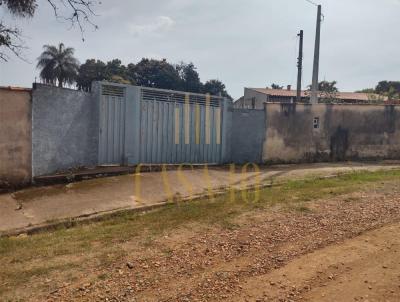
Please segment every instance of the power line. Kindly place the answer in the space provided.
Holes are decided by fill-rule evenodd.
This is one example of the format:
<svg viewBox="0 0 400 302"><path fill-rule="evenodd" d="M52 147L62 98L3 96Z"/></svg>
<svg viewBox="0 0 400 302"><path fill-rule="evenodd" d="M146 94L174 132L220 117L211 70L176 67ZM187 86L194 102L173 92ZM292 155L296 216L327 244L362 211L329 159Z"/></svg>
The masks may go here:
<svg viewBox="0 0 400 302"><path fill-rule="evenodd" d="M310 0L304 0L315 6L318 6L318 4Z"/></svg>
<svg viewBox="0 0 400 302"><path fill-rule="evenodd" d="M311 4L317 7L319 6L319 5L311 0L304 0ZM324 22L325 18L324 14L321 14L322 18L322 22L323 20Z"/></svg>

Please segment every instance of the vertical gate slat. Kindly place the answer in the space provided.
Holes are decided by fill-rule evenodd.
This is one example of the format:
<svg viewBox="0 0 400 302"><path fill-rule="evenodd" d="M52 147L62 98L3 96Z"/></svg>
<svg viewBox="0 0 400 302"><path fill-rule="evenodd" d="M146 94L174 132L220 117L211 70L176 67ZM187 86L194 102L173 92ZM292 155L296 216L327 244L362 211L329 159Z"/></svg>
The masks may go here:
<svg viewBox="0 0 400 302"><path fill-rule="evenodd" d="M146 128L145 128L147 144L145 145L147 146L146 150L145 159L145 163L150 163L151 161L151 157L152 151L151 147L152 141L152 110L153 104L152 102L148 102L147 107L147 113L148 115Z"/></svg>
<svg viewBox="0 0 400 302"><path fill-rule="evenodd" d="M147 146L148 146L146 157L147 159L146 163L151 163L152 157L152 151L153 133L153 121L152 123L153 118L153 114L154 102L149 102L148 113L148 122L147 126L148 132L148 142Z"/></svg>
<svg viewBox="0 0 400 302"><path fill-rule="evenodd" d="M119 127L120 125L120 148L119 157L121 158L121 162L123 162L124 158L125 140L125 123L126 115L125 117L126 108L125 103L123 99L120 99L120 111L121 121Z"/></svg>
<svg viewBox="0 0 400 302"><path fill-rule="evenodd" d="M196 162L196 147L195 128L195 104L192 104L191 107L191 162L194 163Z"/></svg>
<svg viewBox="0 0 400 302"><path fill-rule="evenodd" d="M220 98L212 97L209 104L207 96L201 95L188 95L183 92L176 92L135 86L136 92L132 94L133 88L123 85L107 83L102 85L99 120L100 124L99 139L99 163L104 164L121 164L125 162L125 149L128 153L126 158L133 158L141 163L157 164L204 163L220 163L222 159L222 138L225 134L222 128L223 118L221 109L222 103ZM129 119L133 118L131 101L137 102L139 112L136 116L140 119L136 124L141 129L134 131L125 129L125 125L134 125ZM125 89L132 89L127 95L136 97L127 104ZM140 137L133 139L125 135L129 133L134 133ZM129 145L125 146L126 141L130 145L133 141L141 145L133 147ZM139 154L135 155L130 151L136 149ZM127 108L129 111L129 116L127 116ZM207 120L210 125L205 125Z"/></svg>
<svg viewBox="0 0 400 302"><path fill-rule="evenodd" d="M107 153L106 160L107 158L107 163L110 163L112 159L112 153L113 143L113 139L112 135L113 131L112 116L111 117L112 111L112 100L111 102L108 98L107 106L108 110L107 109L108 128L107 149Z"/></svg>
<svg viewBox="0 0 400 302"><path fill-rule="evenodd" d="M158 117L157 121L158 131L157 135L158 133L157 147L158 145L157 152L157 162L155 163L162 163L162 154L163 150L162 148L163 126L163 103L159 102L158 105Z"/></svg>
<svg viewBox="0 0 400 302"><path fill-rule="evenodd" d="M166 163L168 163L172 162L171 157L172 159L172 154L171 156L172 150L173 132L173 128L172 123L173 119L172 118L171 107L172 107L171 103L167 102L166 104L167 108L168 125L167 126L167 152Z"/></svg>
<svg viewBox="0 0 400 302"><path fill-rule="evenodd" d="M199 162L202 163L204 162L204 152L205 140L205 136L204 117L204 113L205 111L203 106L201 106L200 109L200 136L199 155Z"/></svg>
<svg viewBox="0 0 400 302"><path fill-rule="evenodd" d="M113 104L114 102L114 137L113 135L115 142L114 141L113 155L114 153L113 159L117 159L118 156L119 158L120 140L120 117L121 119L120 112L119 99L115 98ZM121 160L120 158L119 161Z"/></svg>

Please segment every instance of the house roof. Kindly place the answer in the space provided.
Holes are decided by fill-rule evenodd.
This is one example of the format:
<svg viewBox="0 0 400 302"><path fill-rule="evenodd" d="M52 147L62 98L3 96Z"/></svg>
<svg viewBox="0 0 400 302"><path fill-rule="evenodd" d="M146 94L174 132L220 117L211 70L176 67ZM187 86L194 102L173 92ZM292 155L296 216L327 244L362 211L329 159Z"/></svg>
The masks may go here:
<svg viewBox="0 0 400 302"><path fill-rule="evenodd" d="M338 92L334 95L336 99L355 101L370 101L374 99L382 98L382 96L376 95L378 94L366 93L343 92ZM261 88L247 88L267 95L281 97L296 97L297 95L296 90L275 89ZM301 91L301 97L310 97L310 91ZM319 98L324 96L322 92L319 92ZM387 97L383 97L383 101L384 100L387 100Z"/></svg>
<svg viewBox="0 0 400 302"><path fill-rule="evenodd" d="M238 99L234 101L234 103L244 100L244 96L243 96Z"/></svg>

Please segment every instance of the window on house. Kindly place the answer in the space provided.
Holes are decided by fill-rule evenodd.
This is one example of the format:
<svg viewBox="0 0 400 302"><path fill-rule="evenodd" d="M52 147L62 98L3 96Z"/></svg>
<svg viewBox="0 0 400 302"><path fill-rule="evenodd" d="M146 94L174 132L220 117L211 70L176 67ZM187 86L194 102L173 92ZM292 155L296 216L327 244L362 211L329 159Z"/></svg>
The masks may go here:
<svg viewBox="0 0 400 302"><path fill-rule="evenodd" d="M313 128L315 129L319 129L320 127L320 121L319 117L315 117L313 123Z"/></svg>

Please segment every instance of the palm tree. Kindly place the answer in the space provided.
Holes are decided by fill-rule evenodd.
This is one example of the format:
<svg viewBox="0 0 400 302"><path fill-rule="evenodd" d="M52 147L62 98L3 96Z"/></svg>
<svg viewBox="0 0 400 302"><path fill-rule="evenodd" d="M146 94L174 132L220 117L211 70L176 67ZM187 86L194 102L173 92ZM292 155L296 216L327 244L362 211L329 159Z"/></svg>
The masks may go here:
<svg viewBox="0 0 400 302"><path fill-rule="evenodd" d="M58 46L46 45L42 46L44 50L38 59L37 68L41 68L40 77L47 83L54 85L58 83L58 87L63 87L64 84L71 84L75 82L78 74L79 64L78 60L74 56L74 49L69 47L66 48L64 44L60 43Z"/></svg>

